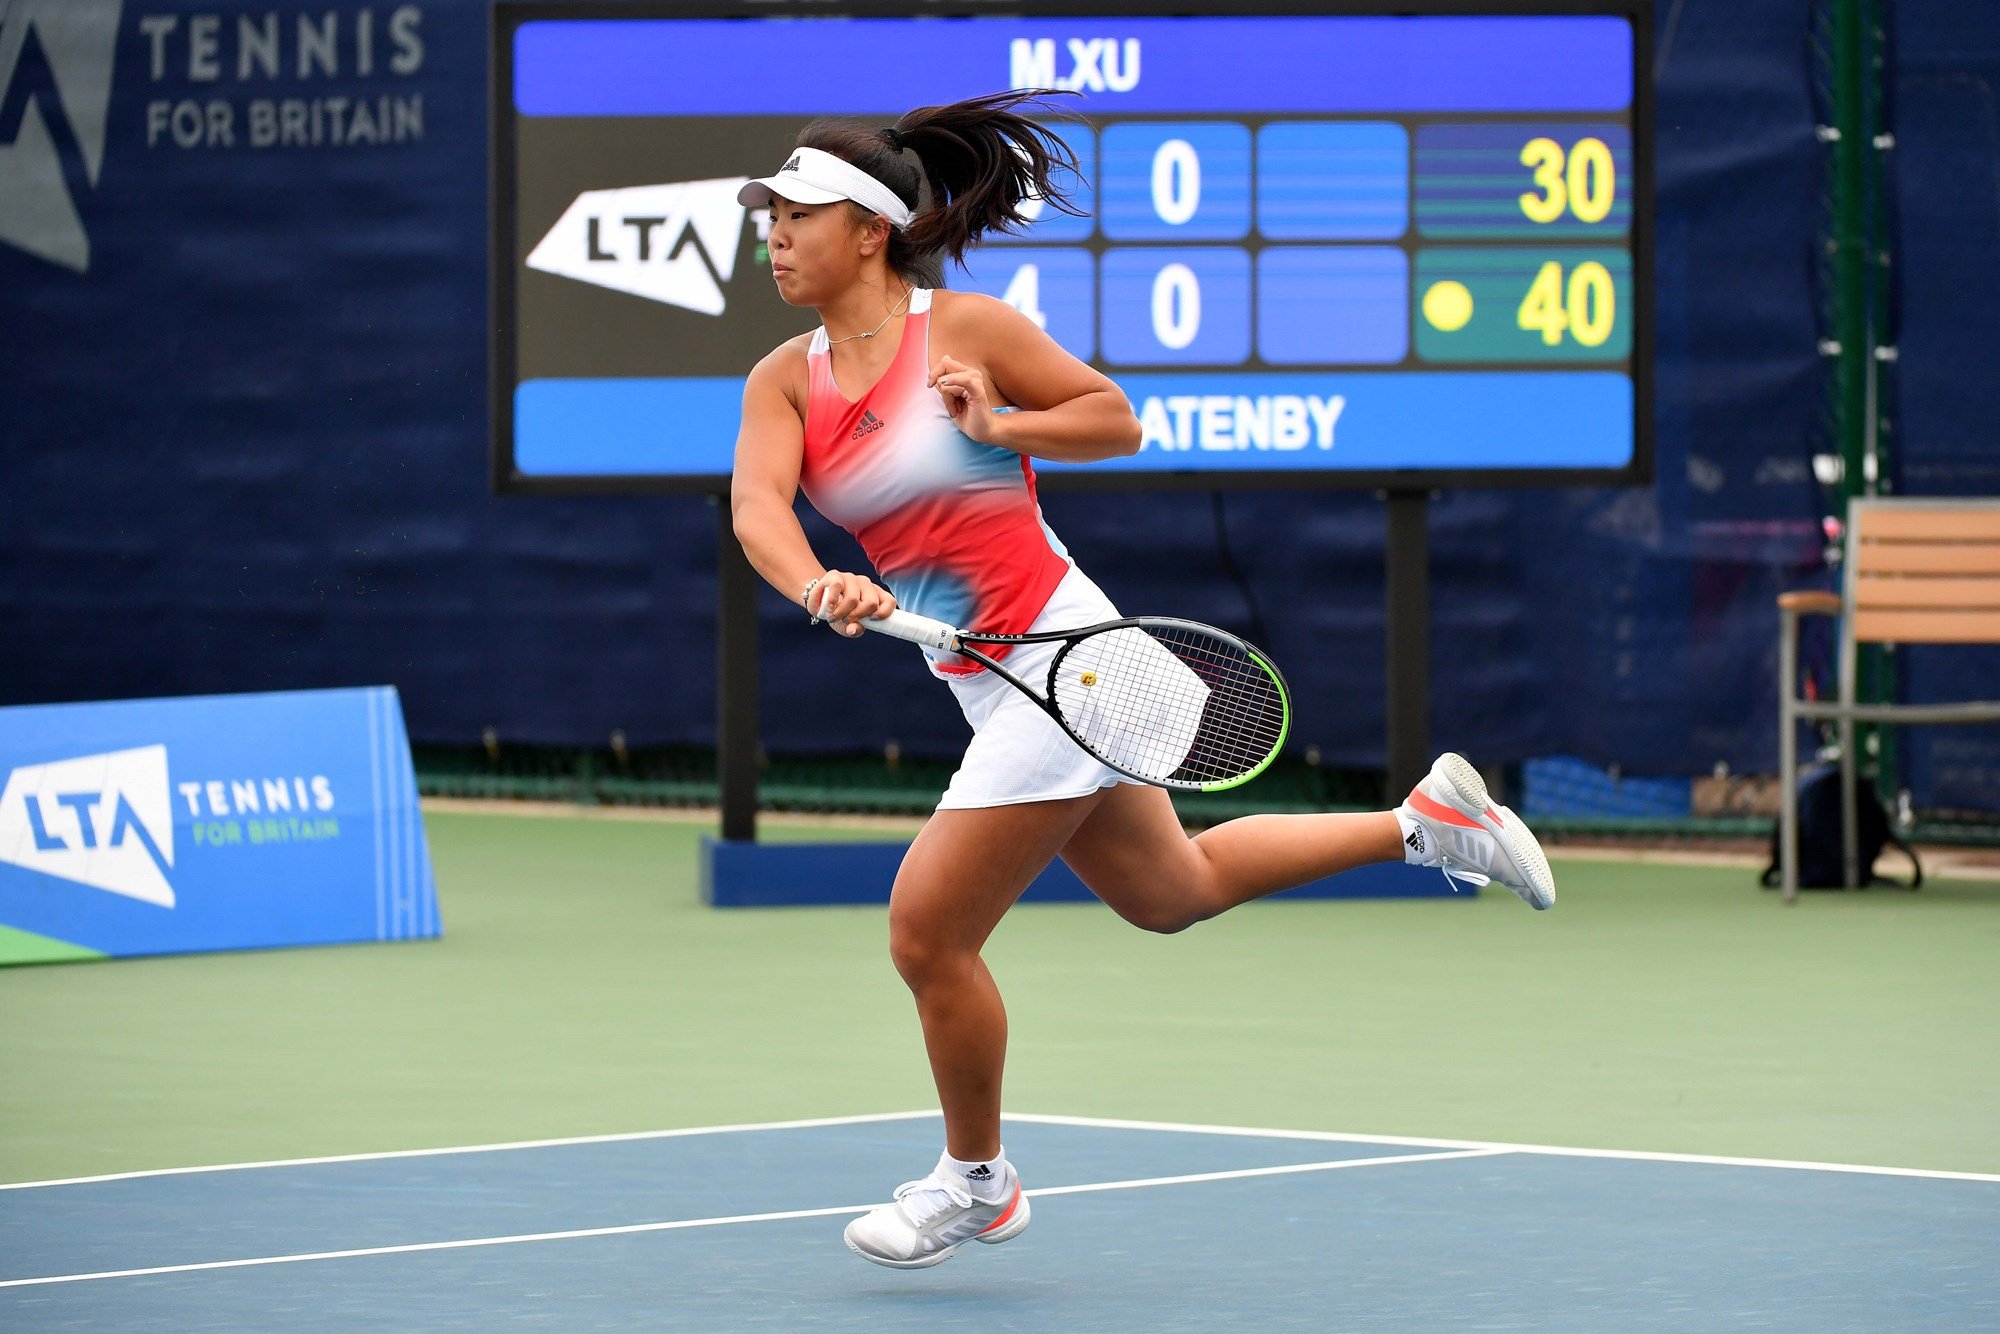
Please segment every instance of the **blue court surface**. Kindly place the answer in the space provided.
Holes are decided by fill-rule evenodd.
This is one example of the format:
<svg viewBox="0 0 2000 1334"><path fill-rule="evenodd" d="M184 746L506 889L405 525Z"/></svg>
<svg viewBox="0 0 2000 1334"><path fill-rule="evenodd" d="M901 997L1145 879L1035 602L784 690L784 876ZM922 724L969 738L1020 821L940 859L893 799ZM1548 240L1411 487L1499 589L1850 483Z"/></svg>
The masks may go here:
<svg viewBox="0 0 2000 1334"><path fill-rule="evenodd" d="M867 1264L840 1243L844 1223L935 1163L943 1132L934 1112L146 1173L0 1187L0 1329L915 1329L1160 1330L1237 1328L2000 1329L2000 1176L1034 1116L1009 1117L1003 1139L1032 1196L1033 1225L1002 1246L967 1245L941 1266L906 1273Z"/></svg>

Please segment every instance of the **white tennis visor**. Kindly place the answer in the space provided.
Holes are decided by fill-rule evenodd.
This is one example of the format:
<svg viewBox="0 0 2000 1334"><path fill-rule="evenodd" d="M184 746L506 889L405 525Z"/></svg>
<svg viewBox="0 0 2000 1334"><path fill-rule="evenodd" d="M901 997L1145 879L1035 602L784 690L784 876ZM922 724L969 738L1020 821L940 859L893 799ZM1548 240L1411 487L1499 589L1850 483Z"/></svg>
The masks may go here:
<svg viewBox="0 0 2000 1334"><path fill-rule="evenodd" d="M766 207L774 196L805 204L825 204L849 199L887 218L895 228L907 227L914 216L910 208L884 183L846 161L821 150L803 147L795 149L778 173L770 177L754 179L743 185L737 196L739 204L751 207Z"/></svg>

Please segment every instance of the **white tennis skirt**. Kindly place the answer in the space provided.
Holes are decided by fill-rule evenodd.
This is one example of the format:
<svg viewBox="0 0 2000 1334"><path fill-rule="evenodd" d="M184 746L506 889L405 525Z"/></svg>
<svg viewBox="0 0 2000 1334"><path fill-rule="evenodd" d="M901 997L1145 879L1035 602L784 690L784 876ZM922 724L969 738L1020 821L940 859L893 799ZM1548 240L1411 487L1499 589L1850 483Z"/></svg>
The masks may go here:
<svg viewBox="0 0 2000 1334"><path fill-rule="evenodd" d="M985 670L969 676L947 678L974 735L937 809L975 808L1079 797L1130 779L1105 766L1072 740L1040 706L991 672ZM1121 613L1094 582L1073 564L1029 629L1033 632L1073 629L1120 617ZM1045 690L1047 669L1061 643L1017 645L998 661L1017 677L1040 693Z"/></svg>

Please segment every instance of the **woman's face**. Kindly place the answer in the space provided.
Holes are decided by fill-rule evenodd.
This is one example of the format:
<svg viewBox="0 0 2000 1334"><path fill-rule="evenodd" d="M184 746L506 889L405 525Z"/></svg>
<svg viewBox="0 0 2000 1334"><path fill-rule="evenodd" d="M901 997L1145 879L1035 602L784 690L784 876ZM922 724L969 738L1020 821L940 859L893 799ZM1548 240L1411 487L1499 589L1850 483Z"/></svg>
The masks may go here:
<svg viewBox="0 0 2000 1334"><path fill-rule="evenodd" d="M769 207L770 230L768 242L775 285L782 298L792 306L819 306L852 285L858 279L865 257L879 252L886 227L856 228L851 220L852 208L844 201L821 205L808 205L774 197Z"/></svg>

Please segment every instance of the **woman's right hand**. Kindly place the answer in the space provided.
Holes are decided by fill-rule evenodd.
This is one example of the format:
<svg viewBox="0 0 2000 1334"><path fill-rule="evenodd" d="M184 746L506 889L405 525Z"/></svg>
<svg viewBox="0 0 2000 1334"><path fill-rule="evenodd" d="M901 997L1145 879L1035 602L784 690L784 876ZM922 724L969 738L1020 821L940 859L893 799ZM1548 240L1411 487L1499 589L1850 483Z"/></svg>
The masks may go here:
<svg viewBox="0 0 2000 1334"><path fill-rule="evenodd" d="M810 610L814 612L817 619L830 621L836 631L851 637L864 633L858 618L881 618L897 607L895 596L863 575L829 570L812 590Z"/></svg>

